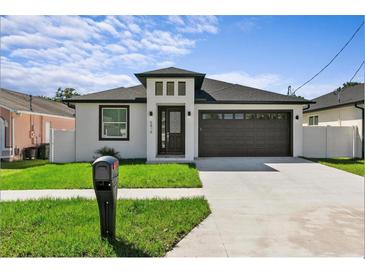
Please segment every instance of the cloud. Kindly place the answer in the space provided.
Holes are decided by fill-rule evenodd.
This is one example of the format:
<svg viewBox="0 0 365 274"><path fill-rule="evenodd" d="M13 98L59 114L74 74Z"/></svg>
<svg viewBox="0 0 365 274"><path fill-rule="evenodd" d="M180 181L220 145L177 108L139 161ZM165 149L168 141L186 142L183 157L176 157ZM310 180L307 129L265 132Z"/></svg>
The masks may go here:
<svg viewBox="0 0 365 274"><path fill-rule="evenodd" d="M287 94L288 87L291 83L296 82L291 79L285 79L281 76L277 74L273 73L251 74L241 71L233 71L224 73L209 75L206 77L219 80L242 85L261 89L279 93L283 94ZM305 97L307 99L312 99L330 92L336 89L341 84L336 84L336 80L331 83L309 84L299 90L296 94L297 95ZM292 85L293 90L297 87Z"/></svg>
<svg viewBox="0 0 365 274"><path fill-rule="evenodd" d="M126 74L128 68L132 68L136 71L157 67L170 66L174 64L174 59L178 56L187 55L195 48L197 41L188 34L193 33L216 33L218 28L218 20L214 17L208 16L190 17L182 17L183 25L177 18L140 16L0 16L2 60L0 68L2 86L6 85L10 88L33 91L38 94L48 94L59 86L70 86L76 88L81 92L128 85L137 81ZM174 19L179 32L171 28L171 23Z"/></svg>
<svg viewBox="0 0 365 274"><path fill-rule="evenodd" d="M41 66L24 67L14 62L10 61L3 56L1 60L2 66L2 84L5 86L16 86L20 91L29 92L32 90L37 90L37 94L42 95L53 96L58 87L75 87L79 92L84 93L106 89L121 86L128 86L136 84L136 80L127 75L121 74L104 73L96 72L91 72L85 69L81 70L77 68L61 67L56 65L48 64Z"/></svg>
<svg viewBox="0 0 365 274"><path fill-rule="evenodd" d="M37 34L25 34L23 35L10 35L2 37L1 42L2 49L7 50L8 50L15 47L23 47L42 48L46 48L52 46L56 46L57 42L56 41L44 36Z"/></svg>
<svg viewBox="0 0 365 274"><path fill-rule="evenodd" d="M109 44L104 47L109 50L113 53L117 54L126 53L127 51L128 50L124 47L120 45L116 44Z"/></svg>
<svg viewBox="0 0 365 274"><path fill-rule="evenodd" d="M156 67L158 68L171 67L175 65L175 62L167 60L166 61L158 62L156 63Z"/></svg>
<svg viewBox="0 0 365 274"><path fill-rule="evenodd" d="M195 41L185 38L180 35L174 35L169 32L157 30L146 33L144 38L141 41L142 46L147 49L157 51L161 53L170 54L175 54L180 55L189 53L189 49L195 46Z"/></svg>
<svg viewBox="0 0 365 274"><path fill-rule="evenodd" d="M242 31L244 32L248 32L254 29L258 28L258 24L259 18L257 17L245 17L237 23L238 28Z"/></svg>
<svg viewBox="0 0 365 274"><path fill-rule="evenodd" d="M146 65L151 61L151 58L145 55L137 53L131 53L127 54L121 55L116 58L118 58L127 64L130 65L137 64L135 63Z"/></svg>
<svg viewBox="0 0 365 274"><path fill-rule="evenodd" d="M279 75L271 73L253 75L245 72L239 71L235 71L231 72L210 75L206 77L212 78L217 80L226 81L232 83L263 89L272 90L274 85L276 87L283 84L283 81Z"/></svg>
<svg viewBox="0 0 365 274"><path fill-rule="evenodd" d="M297 95L302 96L308 99L312 99L333 91L338 88L341 84L336 84L335 82L337 81L334 81L334 83L310 84L309 84L305 86L296 92Z"/></svg>
<svg viewBox="0 0 365 274"><path fill-rule="evenodd" d="M168 16L169 20L172 24L176 25L177 30L181 32L188 33L203 33L205 32L214 34L218 33L218 18L215 16Z"/></svg>

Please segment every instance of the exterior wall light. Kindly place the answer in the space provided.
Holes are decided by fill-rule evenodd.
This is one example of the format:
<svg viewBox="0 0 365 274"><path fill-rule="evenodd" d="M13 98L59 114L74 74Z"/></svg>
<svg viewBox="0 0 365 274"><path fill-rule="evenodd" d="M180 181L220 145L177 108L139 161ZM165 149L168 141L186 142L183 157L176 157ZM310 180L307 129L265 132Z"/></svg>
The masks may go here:
<svg viewBox="0 0 365 274"><path fill-rule="evenodd" d="M187 114L188 117L192 116L191 115L191 111L188 111Z"/></svg>
<svg viewBox="0 0 365 274"><path fill-rule="evenodd" d="M153 117L151 116L153 116L153 112L151 110L149 113L149 116Z"/></svg>
<svg viewBox="0 0 365 274"><path fill-rule="evenodd" d="M295 118L297 120L299 120L299 115L296 115Z"/></svg>

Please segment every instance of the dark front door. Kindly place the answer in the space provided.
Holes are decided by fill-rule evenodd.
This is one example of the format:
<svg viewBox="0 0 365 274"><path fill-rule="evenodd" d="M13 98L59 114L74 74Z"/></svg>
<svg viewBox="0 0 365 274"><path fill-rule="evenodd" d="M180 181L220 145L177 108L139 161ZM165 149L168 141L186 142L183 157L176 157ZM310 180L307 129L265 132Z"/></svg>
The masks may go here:
<svg viewBox="0 0 365 274"><path fill-rule="evenodd" d="M158 110L158 154L177 155L185 154L185 108L177 106L173 107L168 106L161 106Z"/></svg>

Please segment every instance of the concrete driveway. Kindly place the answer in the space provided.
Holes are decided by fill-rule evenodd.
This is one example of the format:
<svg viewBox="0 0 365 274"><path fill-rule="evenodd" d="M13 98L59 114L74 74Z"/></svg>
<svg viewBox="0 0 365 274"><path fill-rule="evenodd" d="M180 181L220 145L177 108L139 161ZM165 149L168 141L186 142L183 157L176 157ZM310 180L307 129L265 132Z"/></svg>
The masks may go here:
<svg viewBox="0 0 365 274"><path fill-rule="evenodd" d="M200 176L204 186L203 190L212 210L212 214L181 241L167 256L190 257L245 256L363 256L364 244L364 210L364 181L362 177L302 159L301 158L202 158L197 161L197 166L200 171Z"/></svg>

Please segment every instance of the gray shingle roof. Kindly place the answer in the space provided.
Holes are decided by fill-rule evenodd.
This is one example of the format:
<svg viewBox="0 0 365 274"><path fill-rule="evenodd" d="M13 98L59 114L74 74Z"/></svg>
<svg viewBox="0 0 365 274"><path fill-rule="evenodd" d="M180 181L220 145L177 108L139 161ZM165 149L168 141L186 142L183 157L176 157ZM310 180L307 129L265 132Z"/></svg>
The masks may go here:
<svg viewBox="0 0 365 274"><path fill-rule="evenodd" d="M262 103L302 103L304 104L311 103L310 101L297 97L289 96L264 90L241 85L229 83L221 81L205 78L201 90L195 92L195 101L201 103Z"/></svg>
<svg viewBox="0 0 365 274"><path fill-rule="evenodd" d="M89 101L103 102L146 102L146 91L145 87L141 85L136 85L138 86L128 87L129 88L121 87L117 88L88 94L71 98L65 101L78 102L91 102Z"/></svg>
<svg viewBox="0 0 365 274"><path fill-rule="evenodd" d="M135 75L146 77L152 75L174 76L174 74L180 73L180 75L190 75L195 74L202 78L202 82L195 92L195 103L259 103L264 104L281 103L286 104L290 103L303 104L311 103L313 102L301 98L289 96L246 86L205 78L203 74L193 72L175 68L168 68ZM146 102L146 91L144 85L133 86L135 87L123 88L123 87L85 95L76 97L68 101L77 102L87 102L91 101L106 102L120 101L121 102L130 102L134 101L139 102Z"/></svg>
<svg viewBox="0 0 365 274"><path fill-rule="evenodd" d="M32 111L30 108L30 99L29 95L22 93L14 91L8 89L0 88L0 104L6 107L16 111L25 111L29 112L31 111L37 113L56 115L68 117L74 117L74 113L75 113L74 109L70 108L66 105L62 103L53 101L37 96L32 96Z"/></svg>
<svg viewBox="0 0 365 274"><path fill-rule="evenodd" d="M146 78L149 77L193 77L195 80L195 89L200 89L204 79L205 75L206 74L191 71L173 67L167 67L169 68L165 68L141 73L136 73L135 75L140 82L141 82L143 86L146 86Z"/></svg>
<svg viewBox="0 0 365 274"><path fill-rule="evenodd" d="M201 73L178 68L174 67L169 67L167 68L159 69L145 72L141 73L137 73L136 75L163 75L161 74L168 75L174 74L177 75L206 75Z"/></svg>
<svg viewBox="0 0 365 274"><path fill-rule="evenodd" d="M343 89L340 93L331 92L321 96L313 99L317 103L310 106L309 110L305 110L305 112L309 112L316 111L322 109L332 108L350 104L361 103L359 102L364 102L364 84L354 86Z"/></svg>

